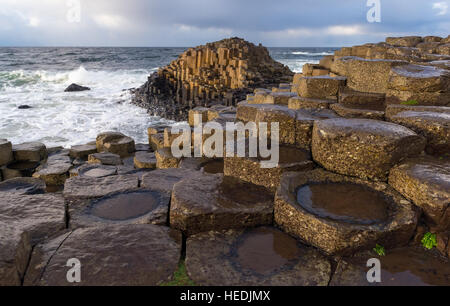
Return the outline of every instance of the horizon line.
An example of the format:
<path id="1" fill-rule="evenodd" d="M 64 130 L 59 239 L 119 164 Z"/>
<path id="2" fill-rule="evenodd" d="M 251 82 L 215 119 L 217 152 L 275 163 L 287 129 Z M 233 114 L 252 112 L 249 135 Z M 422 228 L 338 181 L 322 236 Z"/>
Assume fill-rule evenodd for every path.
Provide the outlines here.
<path id="1" fill-rule="evenodd" d="M 50 45 L 46 46 L 8 46 L 0 45 L 0 48 L 193 48 L 201 45 L 191 46 L 54 46 Z M 264 47 L 269 48 L 341 48 L 346 46 L 339 46 L 341 47 L 333 46 L 269 46 L 263 45 Z"/>

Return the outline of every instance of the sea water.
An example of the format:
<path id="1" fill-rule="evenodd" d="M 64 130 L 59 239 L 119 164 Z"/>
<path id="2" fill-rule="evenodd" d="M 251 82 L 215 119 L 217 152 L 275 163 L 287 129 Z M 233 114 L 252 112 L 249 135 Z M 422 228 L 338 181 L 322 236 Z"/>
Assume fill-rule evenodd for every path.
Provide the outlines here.
<path id="1" fill-rule="evenodd" d="M 148 115 L 146 110 L 131 104 L 131 95 L 128 89 L 140 87 L 152 72 L 176 59 L 187 48 L 0 48 L 0 138 L 6 138 L 15 144 L 30 141 L 40 141 L 49 146 L 61 146 L 68 147 L 93 141 L 98 133 L 106 131 L 119 131 L 134 138 L 137 143 L 147 143 L 147 127 L 161 123 L 173 123 L 162 118 Z M 272 58 L 288 66 L 293 72 L 300 72 L 305 63 L 317 63 L 322 56 L 333 53 L 336 48 L 269 48 Z M 90 87 L 91 91 L 75 92 L 64 92 L 65 88 L 72 83 Z M 18 109 L 24 104 L 32 108 L 26 109 Z"/>

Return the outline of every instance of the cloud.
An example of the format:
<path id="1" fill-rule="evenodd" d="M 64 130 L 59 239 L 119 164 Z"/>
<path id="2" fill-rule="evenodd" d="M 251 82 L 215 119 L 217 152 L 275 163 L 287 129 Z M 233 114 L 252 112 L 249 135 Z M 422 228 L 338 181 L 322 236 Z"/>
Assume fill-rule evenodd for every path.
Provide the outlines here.
<path id="1" fill-rule="evenodd" d="M 381 2 L 382 23 L 368 23 L 366 17 L 368 8 L 365 0 L 348 0 L 344 1 L 326 0 L 285 0 L 276 2 L 271 0 L 142 0 L 80 0 L 80 22 L 69 22 L 67 18 L 68 12 L 77 0 L 71 0 L 72 6 L 67 6 L 68 2 L 59 0 L 2 0 L 0 11 L 0 45 L 51 45 L 126 46 L 192 46 L 220 39 L 229 36 L 240 36 L 256 43 L 272 46 L 332 46 L 351 45 L 382 40 L 387 35 L 448 35 L 448 1 L 431 2 L 420 0 L 390 0 Z"/>
<path id="2" fill-rule="evenodd" d="M 445 2 L 434 2 L 432 8 L 439 11 L 436 15 L 440 16 L 445 15 L 447 14 L 448 8 L 448 4 Z"/>
<path id="3" fill-rule="evenodd" d="M 93 19 L 96 23 L 98 25 L 105 28 L 112 29 L 118 29 L 125 25 L 125 20 L 122 16 L 116 15 L 100 14 L 102 15 L 97 15 L 93 16 Z"/>

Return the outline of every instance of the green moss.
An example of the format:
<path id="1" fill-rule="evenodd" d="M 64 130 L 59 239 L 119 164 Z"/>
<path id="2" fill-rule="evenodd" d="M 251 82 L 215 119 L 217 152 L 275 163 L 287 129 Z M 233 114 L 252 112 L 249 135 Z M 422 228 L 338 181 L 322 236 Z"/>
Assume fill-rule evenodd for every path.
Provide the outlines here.
<path id="1" fill-rule="evenodd" d="M 372 250 L 374 251 L 380 256 L 385 256 L 385 248 L 382 246 L 378 244 L 376 244 L 376 247 Z"/>
<path id="2" fill-rule="evenodd" d="M 437 244 L 436 234 L 433 234 L 429 232 L 427 232 L 422 239 L 421 242 L 424 247 L 429 250 L 438 245 Z"/>
<path id="3" fill-rule="evenodd" d="M 178 268 L 175 272 L 173 276 L 173 280 L 165 283 L 161 284 L 161 286 L 196 286 L 196 284 L 191 280 L 187 274 L 184 259 L 179 262 Z"/>
<path id="4" fill-rule="evenodd" d="M 400 103 L 403 105 L 417 105 L 419 104 L 417 100 L 408 100 L 410 101 L 402 102 Z"/>

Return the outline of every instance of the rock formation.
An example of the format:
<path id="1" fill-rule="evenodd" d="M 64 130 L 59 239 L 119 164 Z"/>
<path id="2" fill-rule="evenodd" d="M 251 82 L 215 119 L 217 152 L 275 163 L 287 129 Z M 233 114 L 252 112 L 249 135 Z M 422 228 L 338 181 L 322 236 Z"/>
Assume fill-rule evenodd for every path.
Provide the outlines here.
<path id="1" fill-rule="evenodd" d="M 0 285 L 67 285 L 65 261 L 78 255 L 86 270 L 83 285 L 155 285 L 171 280 L 180 259 L 185 263 L 188 276 L 199 285 L 367 285 L 367 259 L 380 259 L 383 276 L 381 285 L 450 285 L 450 158 L 449 55 L 444 54 L 450 39 L 430 37 L 387 38 L 387 42 L 340 49 L 317 64 L 305 65 L 303 74 L 298 74 L 272 88 L 261 68 L 259 77 L 249 78 L 252 57 L 247 57 L 247 77 L 228 78 L 239 64 L 234 53 L 247 45 L 239 39 L 238 47 L 220 48 L 217 43 L 189 51 L 153 77 L 174 93 L 172 115 L 182 110 L 183 119 L 188 119 L 187 135 L 193 135 L 195 116 L 222 129 L 229 123 L 255 124 L 260 131 L 259 123 L 277 123 L 279 127 L 279 160 L 275 168 L 262 167 L 266 154 L 249 155 L 249 146 L 244 146 L 245 156 L 233 153 L 227 156 L 175 157 L 170 147 L 179 135 L 165 125 L 147 127 L 149 144 L 135 144 L 132 138 L 117 132 L 100 133 L 95 141 L 67 149 L 53 148 L 34 142 L 13 145 L 7 140 L 0 140 L 0 266 Z M 257 88 L 235 105 L 208 105 L 224 98 L 219 92 L 233 92 L 236 97 L 253 86 L 267 86 L 271 88 Z M 194 91 L 184 89 L 185 94 L 213 88 L 217 97 L 182 99 L 182 86 L 197 86 Z M 154 107 L 166 107 L 170 91 L 151 95 Z M 201 76 L 219 72 L 210 76 L 217 86 L 208 87 Z M 205 66 L 215 55 L 221 63 L 216 66 Z M 249 54 L 256 51 L 267 54 L 262 47 L 249 46 Z M 427 236 L 432 249 L 426 250 L 420 242 Z M 271 126 L 266 135 L 272 147 L 274 130 Z M 159 89 L 153 82 L 140 90 Z M 254 138 L 244 132 L 247 144 Z M 208 142 L 209 132 L 199 140 Z M 264 67 L 281 68 L 278 63 Z M 183 79 L 174 83 L 179 72 Z"/>
<path id="2" fill-rule="evenodd" d="M 234 105 L 239 101 L 243 100 L 250 90 L 259 87 L 271 87 L 290 80 L 292 73 L 287 67 L 275 61 L 271 58 L 267 49 L 261 45 L 257 46 L 239 38 L 231 38 L 189 49 L 180 55 L 178 59 L 151 75 L 146 83 L 136 91 L 134 102 L 148 109 L 151 115 L 159 115 L 169 119 L 182 120 L 187 119 L 188 110 L 197 106 L 210 106 L 214 104 Z"/>

